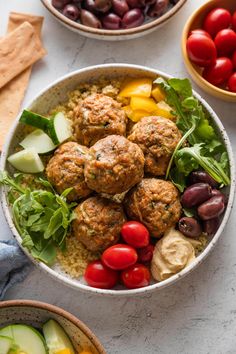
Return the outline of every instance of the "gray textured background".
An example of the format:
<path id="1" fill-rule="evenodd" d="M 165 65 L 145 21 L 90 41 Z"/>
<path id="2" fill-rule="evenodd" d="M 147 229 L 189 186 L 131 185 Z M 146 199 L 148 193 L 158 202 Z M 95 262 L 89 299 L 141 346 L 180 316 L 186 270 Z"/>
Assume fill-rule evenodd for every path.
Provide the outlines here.
<path id="1" fill-rule="evenodd" d="M 36 268 L 25 281 L 7 293 L 6 299 L 22 298 L 42 300 L 58 305 L 72 312 L 85 322 L 100 338 L 109 354 L 208 354 L 236 354 L 236 222 L 235 209 L 219 243 L 213 252 L 204 263 L 190 275 L 171 287 L 144 297 L 132 298 L 111 298 L 91 296 L 68 288 L 53 280 Z M 49 54 L 44 61 L 35 65 L 25 102 L 29 101 L 42 88 L 65 73 L 93 64 L 115 62 L 123 62 L 141 64 L 160 69 L 178 77 L 187 77 L 180 53 L 180 38 L 183 25 L 194 9 L 206 1 L 202 0 L 189 0 L 179 14 L 172 19 L 170 23 L 152 34 L 137 40 L 116 43 L 95 41 L 81 37 L 64 28 L 51 17 L 42 6 L 39 0 L 0 0 L 0 36 L 5 34 L 9 10 L 21 11 L 45 16 L 43 39 Z M 235 151 L 236 143 L 236 105 L 219 101 L 202 93 L 221 118 L 228 132 Z M 10 233 L 1 212 L 0 216 L 1 228 L 1 238 L 11 238 Z"/>

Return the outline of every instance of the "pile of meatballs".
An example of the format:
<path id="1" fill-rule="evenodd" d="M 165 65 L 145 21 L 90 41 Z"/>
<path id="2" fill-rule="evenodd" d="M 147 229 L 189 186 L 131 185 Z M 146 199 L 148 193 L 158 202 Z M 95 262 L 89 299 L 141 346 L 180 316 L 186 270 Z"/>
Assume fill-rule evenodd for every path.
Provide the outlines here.
<path id="1" fill-rule="evenodd" d="M 56 151 L 46 166 L 46 176 L 58 193 L 62 193 L 66 188 L 74 187 L 68 196 L 68 201 L 75 201 L 79 203 L 75 210 L 75 218 L 72 223 L 72 230 L 77 239 L 93 252 L 101 252 L 119 241 L 121 227 L 127 219 L 140 221 L 147 227 L 152 237 L 158 238 L 162 237 L 165 231 L 177 223 L 181 214 L 181 206 L 178 191 L 172 183 L 163 179 L 171 156 L 177 144 L 181 138 L 181 134 L 174 122 L 159 116 L 150 116 L 143 118 L 130 129 L 128 129 L 127 118 L 121 104 L 112 98 L 103 94 L 91 94 L 80 103 L 74 110 L 73 115 L 74 141 L 64 143 Z M 115 202 L 112 197 L 118 194 L 123 194 L 122 203 Z"/>

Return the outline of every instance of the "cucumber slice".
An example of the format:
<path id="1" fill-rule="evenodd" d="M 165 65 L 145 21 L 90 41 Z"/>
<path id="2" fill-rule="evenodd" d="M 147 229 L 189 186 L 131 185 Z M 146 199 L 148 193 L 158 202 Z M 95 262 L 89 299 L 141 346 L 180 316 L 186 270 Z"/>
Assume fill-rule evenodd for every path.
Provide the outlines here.
<path id="1" fill-rule="evenodd" d="M 40 129 L 37 129 L 25 137 L 23 141 L 20 142 L 20 144 L 23 148 L 27 149 L 28 148 L 34 148 L 37 153 L 42 154 L 47 153 L 55 149 L 57 147 L 53 143 L 50 137 Z"/>
<path id="2" fill-rule="evenodd" d="M 24 110 L 20 118 L 20 122 L 21 122 L 28 125 L 41 129 L 45 132 L 47 132 L 49 127 L 50 119 L 47 118 L 33 112 L 26 110 Z"/>
<path id="3" fill-rule="evenodd" d="M 47 354 L 45 341 L 41 334 L 31 326 L 30 326 L 18 324 L 14 325 L 11 325 L 0 329 L 0 334 L 1 336 L 5 336 L 5 335 L 11 338 L 12 338 L 14 345 L 15 345 L 19 348 L 19 352 L 22 353 L 22 352 L 28 354 Z M 11 333 L 11 335 L 8 334 Z"/>
<path id="4" fill-rule="evenodd" d="M 48 131 L 50 136 L 55 144 L 59 144 L 66 140 L 72 136 L 72 130 L 71 123 L 65 116 L 61 111 L 54 116 L 52 120 L 50 120 L 49 131 Z"/>
<path id="5" fill-rule="evenodd" d="M 56 321 L 51 319 L 43 325 L 43 332 L 46 342 L 47 346 L 49 350 L 49 354 L 55 354 L 57 351 L 68 348 L 71 352 L 71 354 L 75 354 L 75 352 L 71 341 L 68 336 L 64 330 Z"/>
<path id="6" fill-rule="evenodd" d="M 13 339 L 8 337 L 2 336 L 0 336 L 0 354 L 8 354 L 9 351 L 13 344 Z"/>
<path id="7" fill-rule="evenodd" d="M 44 166 L 39 156 L 35 150 L 34 148 L 30 148 L 23 150 L 16 153 L 8 157 L 8 162 L 19 171 L 27 173 L 39 173 L 43 171 L 44 170 Z"/>

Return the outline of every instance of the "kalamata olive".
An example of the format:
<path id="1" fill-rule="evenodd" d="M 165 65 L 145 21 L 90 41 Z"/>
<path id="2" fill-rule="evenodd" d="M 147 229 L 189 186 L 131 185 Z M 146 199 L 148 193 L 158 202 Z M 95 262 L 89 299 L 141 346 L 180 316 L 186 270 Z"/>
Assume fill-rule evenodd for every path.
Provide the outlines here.
<path id="1" fill-rule="evenodd" d="M 66 5 L 72 1 L 70 0 L 52 0 L 52 4 L 55 8 L 59 9 L 63 9 L 65 5 Z"/>
<path id="2" fill-rule="evenodd" d="M 202 232 L 202 229 L 200 224 L 195 218 L 191 217 L 183 217 L 179 220 L 178 225 L 179 229 L 185 236 L 189 237 L 196 238 L 200 236 Z"/>
<path id="3" fill-rule="evenodd" d="M 224 203 L 225 204 L 227 204 L 227 199 L 225 195 L 220 191 L 216 189 L 212 189 L 212 196 L 221 196 Z"/>
<path id="4" fill-rule="evenodd" d="M 203 220 L 207 220 L 215 218 L 221 215 L 223 212 L 225 208 L 225 206 L 222 196 L 213 196 L 205 202 L 199 206 L 197 210 L 199 217 Z"/>
<path id="5" fill-rule="evenodd" d="M 180 0 L 170 0 L 170 3 L 176 5 L 174 4 L 178 4 L 176 3 Z"/>
<path id="6" fill-rule="evenodd" d="M 111 29 L 115 30 L 120 28 L 121 24 L 121 18 L 117 15 L 113 13 L 110 13 L 106 15 L 102 18 L 102 21 L 103 27 L 107 29 Z"/>
<path id="7" fill-rule="evenodd" d="M 147 6 L 148 6 L 152 5 L 156 3 L 156 0 L 141 0 L 142 3 L 144 7 Z"/>
<path id="8" fill-rule="evenodd" d="M 113 10 L 118 16 L 123 17 L 124 14 L 129 11 L 129 7 L 126 0 L 112 0 L 112 4 Z"/>
<path id="9" fill-rule="evenodd" d="M 82 7 L 87 10 L 91 12 L 96 15 L 97 13 L 98 15 L 98 12 L 95 5 L 95 0 L 84 0 Z"/>
<path id="10" fill-rule="evenodd" d="M 218 185 L 218 184 L 207 172 L 203 171 L 193 171 L 189 176 L 188 181 L 190 185 L 201 182 L 206 183 L 208 183 L 212 188 L 216 188 Z"/>
<path id="11" fill-rule="evenodd" d="M 124 16 L 122 19 L 122 27 L 126 29 L 131 28 L 137 27 L 141 25 L 144 21 L 144 16 L 141 10 L 137 8 L 135 9 L 129 10 Z"/>
<path id="12" fill-rule="evenodd" d="M 169 0 L 156 0 L 156 2 L 152 5 L 150 7 L 147 12 L 148 16 L 153 17 L 158 17 L 164 14 L 166 11 L 169 4 Z"/>
<path id="13" fill-rule="evenodd" d="M 86 10 L 82 9 L 80 19 L 82 24 L 89 27 L 98 28 L 102 28 L 101 22 L 99 20 L 94 14 Z"/>
<path id="14" fill-rule="evenodd" d="M 203 183 L 196 183 L 187 188 L 186 189 L 183 194 L 181 198 L 181 202 L 183 206 L 183 207 L 190 208 L 199 205 L 207 200 L 211 197 L 212 189 L 209 184 Z"/>
<path id="15" fill-rule="evenodd" d="M 69 4 L 65 6 L 63 10 L 63 14 L 68 18 L 74 21 L 75 21 L 79 18 L 80 14 L 80 9 L 76 6 L 72 4 Z"/>
<path id="16" fill-rule="evenodd" d="M 110 10 L 111 6 L 112 8 L 112 4 L 111 0 L 95 0 L 95 5 L 96 9 L 100 12 L 105 13 Z"/>
<path id="17" fill-rule="evenodd" d="M 213 236 L 219 228 L 220 222 L 219 218 L 216 218 L 218 217 L 203 221 L 203 229 L 204 233 L 205 233 L 209 236 Z"/>
<path id="18" fill-rule="evenodd" d="M 127 2 L 129 6 L 131 9 L 136 8 L 142 8 L 143 6 L 143 0 L 127 0 Z"/>

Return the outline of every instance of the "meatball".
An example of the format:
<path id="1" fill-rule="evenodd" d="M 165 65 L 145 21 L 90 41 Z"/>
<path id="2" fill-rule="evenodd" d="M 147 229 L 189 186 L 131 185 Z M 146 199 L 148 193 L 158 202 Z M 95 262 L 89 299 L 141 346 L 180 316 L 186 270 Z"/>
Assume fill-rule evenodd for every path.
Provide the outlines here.
<path id="1" fill-rule="evenodd" d="M 58 193 L 62 193 L 65 189 L 73 187 L 73 189 L 67 196 L 68 200 L 73 201 L 78 199 L 84 197 L 88 196 L 91 192 L 86 183 L 84 177 L 84 166 L 86 158 L 87 158 L 89 149 L 74 142 L 68 142 L 61 145 L 55 152 L 53 157 L 49 161 L 46 168 L 46 176 L 50 183 L 54 186 Z"/>
<path id="2" fill-rule="evenodd" d="M 102 94 L 92 94 L 83 100 L 81 104 L 76 108 L 74 112 L 75 114 L 73 128 L 74 126 L 74 134 L 77 141 L 82 144 L 87 146 L 91 146 L 99 140 L 109 135 L 115 134 L 124 136 L 126 133 L 126 116 L 124 111 L 121 107 L 121 104 L 116 101 L 110 97 Z"/>
<path id="3" fill-rule="evenodd" d="M 181 207 L 178 190 L 176 188 L 171 182 L 153 178 L 147 178 L 142 180 L 139 184 L 129 191 L 125 199 L 125 205 L 126 211 L 130 219 L 137 220 L 143 223 L 149 230 L 152 236 L 160 238 L 164 234 L 166 230 L 175 225 L 179 219 L 181 214 Z"/>
<path id="4" fill-rule="evenodd" d="M 162 117 L 156 116 L 152 116 L 141 119 L 138 123 L 134 125 L 128 137 L 129 140 L 139 145 L 143 152 L 145 157 L 145 172 L 151 174 L 155 176 L 161 176 L 165 175 L 168 165 L 170 159 L 173 153 L 176 146 L 181 138 L 181 134 L 177 127 L 175 123 L 168 119 Z"/>
<path id="5" fill-rule="evenodd" d="M 85 173 L 85 180 L 89 188 L 99 193 L 118 194 L 128 190 L 141 180 L 143 178 L 144 170 L 144 157 L 142 151 L 137 144 L 133 143 L 121 136 L 115 135 L 111 135 L 97 142 L 94 146 L 90 148 L 90 158 L 86 161 L 84 173 Z"/>
<path id="6" fill-rule="evenodd" d="M 95 197 L 91 197 L 86 200 L 77 206 L 75 210 L 75 218 L 72 223 L 72 229 L 74 234 L 80 242 L 82 242 L 90 251 L 101 251 L 116 243 L 119 239 L 120 231 L 123 224 L 126 220 L 122 205 L 116 203 L 101 197 L 97 196 Z"/>

